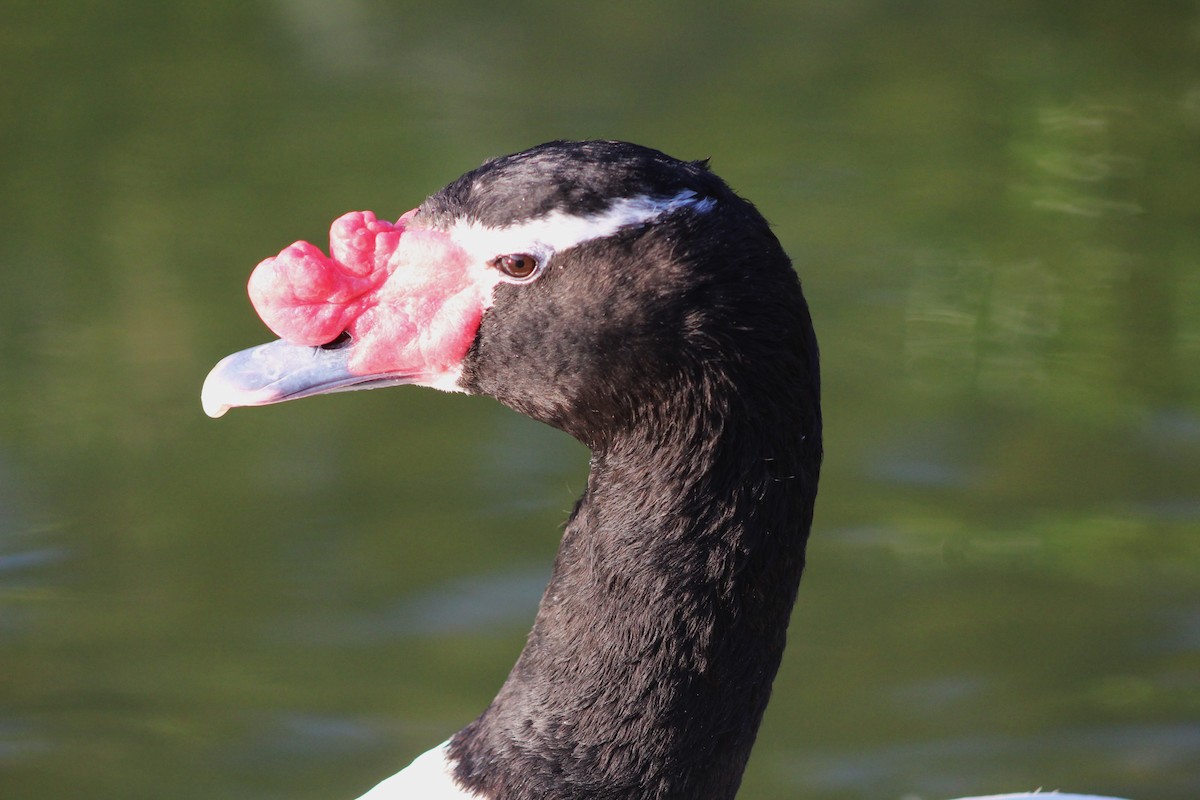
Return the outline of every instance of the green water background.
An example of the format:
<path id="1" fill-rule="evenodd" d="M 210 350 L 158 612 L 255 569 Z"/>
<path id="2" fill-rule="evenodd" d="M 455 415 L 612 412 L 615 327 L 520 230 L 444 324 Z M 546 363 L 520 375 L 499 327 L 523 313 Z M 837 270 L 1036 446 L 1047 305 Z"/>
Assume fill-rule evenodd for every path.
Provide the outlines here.
<path id="1" fill-rule="evenodd" d="M 245 301 L 244 281 L 254 264 L 297 238 L 325 245 L 328 222 L 351 208 L 394 218 L 482 159 L 559 137 L 627 138 L 712 165 L 771 219 L 804 279 L 823 349 L 828 451 L 809 562 L 785 662 L 740 796 L 753 800 L 932 797 L 1047 787 L 1173 800 L 1200 797 L 1200 6 L 1193 2 L 847 2 L 649 3 L 149 2 L 8 2 L 0 19 L 0 751 L 0 797 L 15 798 L 351 798 L 472 719 L 489 701 L 522 645 L 566 515 L 587 471 L 584 449 L 486 400 L 411 388 L 322 398 L 206 420 L 197 401 L 203 375 L 224 354 L 270 338 Z"/>

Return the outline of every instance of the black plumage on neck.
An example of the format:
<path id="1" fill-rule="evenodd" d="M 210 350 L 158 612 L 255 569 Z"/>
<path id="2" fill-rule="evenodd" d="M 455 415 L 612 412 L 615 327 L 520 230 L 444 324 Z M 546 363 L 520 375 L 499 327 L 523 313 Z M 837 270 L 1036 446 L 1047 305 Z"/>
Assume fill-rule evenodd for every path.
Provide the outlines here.
<path id="1" fill-rule="evenodd" d="M 805 301 L 790 263 L 761 216 L 722 184 L 704 187 L 718 206 L 703 216 L 689 212 L 573 249 L 533 287 L 501 287 L 466 362 L 462 384 L 572 434 L 593 449 L 588 485 L 569 521 L 527 645 L 497 697 L 480 717 L 451 740 L 457 780 L 483 797 L 513 800 L 556 798 L 733 798 L 739 784 L 784 650 L 786 628 L 802 571 L 821 458 L 818 355 Z"/>

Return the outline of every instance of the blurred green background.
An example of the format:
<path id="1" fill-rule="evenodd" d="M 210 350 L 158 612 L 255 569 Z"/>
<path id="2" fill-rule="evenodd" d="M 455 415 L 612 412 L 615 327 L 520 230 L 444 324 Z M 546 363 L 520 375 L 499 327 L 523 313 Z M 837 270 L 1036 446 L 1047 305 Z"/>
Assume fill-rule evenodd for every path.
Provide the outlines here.
<path id="1" fill-rule="evenodd" d="M 488 703 L 522 645 L 566 515 L 587 471 L 584 448 L 489 401 L 411 388 L 328 397 L 206 420 L 198 406 L 201 380 L 220 356 L 270 338 L 243 295 L 250 268 L 297 238 L 325 246 L 328 222 L 354 208 L 394 218 L 482 159 L 556 138 L 625 138 L 712 165 L 772 220 L 803 277 L 823 346 L 828 452 L 811 552 L 782 672 L 742 790 L 744 799 L 922 798 L 1047 787 L 1173 800 L 1200 797 L 1200 5 L 1193 2 L 983 2 L 509 3 L 280 0 L 190 3 L 7 2 L 0 20 L 0 561 L 0 797 L 15 798 L 352 798 L 467 722 Z"/>

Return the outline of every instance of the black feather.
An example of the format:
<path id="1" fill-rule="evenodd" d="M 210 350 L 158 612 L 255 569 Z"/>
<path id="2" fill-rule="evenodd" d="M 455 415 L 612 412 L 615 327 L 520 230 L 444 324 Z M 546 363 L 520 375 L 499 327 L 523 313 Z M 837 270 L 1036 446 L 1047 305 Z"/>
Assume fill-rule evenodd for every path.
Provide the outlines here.
<path id="1" fill-rule="evenodd" d="M 576 213 L 600 212 L 615 199 L 643 195 L 671 197 L 686 189 L 717 202 L 705 213 L 689 208 L 564 252 L 532 284 L 500 286 L 465 362 L 461 384 L 575 436 L 594 450 L 588 487 L 567 524 L 551 578 L 524 651 L 494 702 L 451 742 L 458 780 L 484 797 L 524 800 L 555 798 L 732 798 L 737 789 L 783 652 L 786 627 L 802 571 L 821 459 L 818 353 L 807 306 L 789 260 L 762 217 L 700 162 L 679 161 L 653 150 L 619 142 L 555 142 L 486 163 L 428 199 L 419 213 L 440 224 L 464 217 L 495 226 L 560 210 Z"/>

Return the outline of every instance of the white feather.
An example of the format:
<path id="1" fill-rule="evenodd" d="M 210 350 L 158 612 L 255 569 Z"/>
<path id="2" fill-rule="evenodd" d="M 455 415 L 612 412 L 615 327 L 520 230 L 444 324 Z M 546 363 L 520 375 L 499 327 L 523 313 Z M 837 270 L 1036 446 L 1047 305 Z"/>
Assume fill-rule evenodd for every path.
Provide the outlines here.
<path id="1" fill-rule="evenodd" d="M 362 796 L 358 800 L 477 800 L 479 796 L 460 787 L 453 777 L 454 762 L 447 755 L 448 741 L 418 757 L 407 767 L 379 784 Z"/>
<path id="2" fill-rule="evenodd" d="M 592 240 L 608 237 L 624 228 L 649 223 L 664 215 L 687 208 L 703 214 L 716 206 L 716 200 L 698 197 L 694 191 L 686 190 L 671 197 L 640 196 L 615 200 L 603 211 L 594 214 L 576 215 L 557 210 L 542 216 L 500 227 L 492 227 L 476 222 L 458 221 L 447 231 L 455 242 L 480 262 L 489 261 L 499 255 L 528 253 L 544 264 L 557 254 Z"/>

